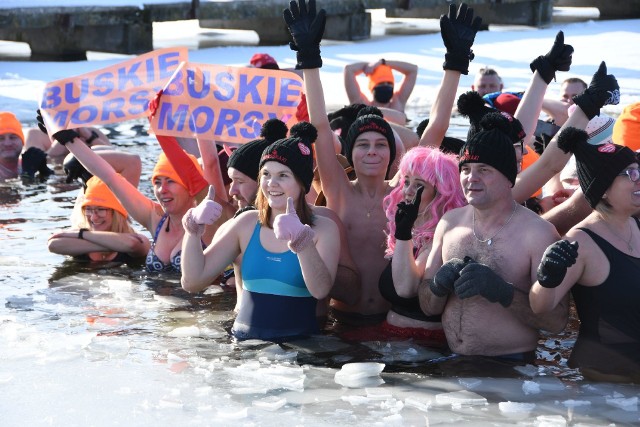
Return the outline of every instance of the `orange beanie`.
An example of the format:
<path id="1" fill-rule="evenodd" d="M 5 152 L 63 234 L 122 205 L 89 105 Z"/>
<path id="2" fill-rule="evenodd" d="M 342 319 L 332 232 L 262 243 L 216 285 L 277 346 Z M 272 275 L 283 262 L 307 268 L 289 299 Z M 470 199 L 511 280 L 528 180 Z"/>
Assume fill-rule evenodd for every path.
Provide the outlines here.
<path id="1" fill-rule="evenodd" d="M 626 146 L 635 151 L 640 150 L 640 102 L 626 106 L 614 125 L 612 139 L 615 144 Z"/>
<path id="2" fill-rule="evenodd" d="M 128 214 L 124 207 L 118 200 L 105 183 L 98 178 L 94 176 L 87 181 L 87 187 L 84 194 L 84 199 L 82 203 L 82 207 L 91 206 L 99 206 L 113 209 L 119 212 L 126 218 Z"/>
<path id="3" fill-rule="evenodd" d="M 382 65 L 382 64 L 375 68 L 372 74 L 369 75 L 369 90 L 372 92 L 374 87 L 381 83 L 389 83 L 394 84 L 394 79 L 392 69 L 387 65 Z"/>
<path id="4" fill-rule="evenodd" d="M 0 135 L 10 133 L 17 135 L 21 140 L 24 146 L 25 140 L 21 124 L 18 120 L 15 115 L 9 112 L 0 112 Z"/>
<path id="5" fill-rule="evenodd" d="M 164 152 L 162 152 L 159 157 L 157 162 L 153 170 L 151 179 L 152 183 L 158 176 L 163 176 L 171 179 L 178 183 L 187 189 L 189 189 L 182 180 L 172 165 Z M 196 167 L 202 176 L 202 169 L 196 157 L 190 154 L 187 154 Z"/>

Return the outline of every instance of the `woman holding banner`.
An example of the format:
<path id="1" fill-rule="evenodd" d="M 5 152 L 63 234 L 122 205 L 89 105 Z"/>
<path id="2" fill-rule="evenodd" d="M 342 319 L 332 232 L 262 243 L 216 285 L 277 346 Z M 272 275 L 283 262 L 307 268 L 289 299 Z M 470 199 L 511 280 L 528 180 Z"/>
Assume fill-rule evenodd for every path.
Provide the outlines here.
<path id="1" fill-rule="evenodd" d="M 64 145 L 89 172 L 103 181 L 114 194 L 129 214 L 153 235 L 153 243 L 146 259 L 147 269 L 152 272 L 180 272 L 180 254 L 184 230 L 182 226 L 182 217 L 188 210 L 196 205 L 196 195 L 199 191 L 190 180 L 184 183 L 164 153 L 160 155 L 152 175 L 153 187 L 156 201 L 152 200 L 140 192 L 137 188 L 115 171 L 113 167 L 83 142 L 76 131 L 70 129 L 57 132 L 53 136 L 60 144 Z M 194 170 L 198 170 L 201 178 L 202 171 L 195 157 L 182 152 L 190 161 Z M 40 129 L 46 133 L 46 129 L 41 115 L 37 114 Z"/>
<path id="2" fill-rule="evenodd" d="M 259 163 L 260 188 L 256 201 L 257 210 L 247 211 L 232 219 L 218 230 L 210 246 L 204 251 L 199 241 L 205 226 L 214 222 L 221 216 L 222 206 L 214 201 L 215 190 L 211 186 L 208 199 L 186 213 L 183 222 L 186 233 L 182 247 L 182 287 L 189 292 L 200 292 L 228 265 L 238 257 L 242 257 L 243 292 L 238 314 L 232 329 L 234 336 L 239 339 L 283 340 L 317 333 L 316 310 L 317 301 L 328 295 L 334 283 L 340 251 L 339 231 L 335 223 L 329 219 L 316 214 L 315 208 L 306 202 L 305 195 L 310 189 L 313 176 L 313 158 L 311 145 L 317 137 L 317 131 L 311 124 L 303 123 L 293 127 L 289 138 L 278 140 L 264 150 Z"/>

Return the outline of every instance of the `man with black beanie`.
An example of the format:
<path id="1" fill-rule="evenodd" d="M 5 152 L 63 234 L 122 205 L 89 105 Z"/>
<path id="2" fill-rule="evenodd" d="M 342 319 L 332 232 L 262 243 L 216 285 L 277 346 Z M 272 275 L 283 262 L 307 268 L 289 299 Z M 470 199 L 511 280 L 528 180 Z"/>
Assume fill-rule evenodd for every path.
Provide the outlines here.
<path id="1" fill-rule="evenodd" d="M 459 155 L 460 180 L 468 206 L 446 212 L 436 227 L 433 246 L 419 290 L 419 296 L 422 309 L 428 315 L 442 314 L 442 321 L 449 346 L 453 352 L 464 355 L 476 355 L 500 357 L 526 363 L 534 361 L 538 338 L 538 329 L 544 329 L 557 332 L 564 327 L 567 306 L 562 304 L 550 314 L 536 317 L 529 308 L 528 294 L 535 272 L 535 266 L 547 246 L 559 237 L 553 226 L 516 202 L 510 193 L 517 176 L 516 155 L 512 140 L 509 136 L 510 126 L 506 119 L 499 114 L 491 114 L 480 120 L 481 131 L 472 136 L 461 149 Z"/>

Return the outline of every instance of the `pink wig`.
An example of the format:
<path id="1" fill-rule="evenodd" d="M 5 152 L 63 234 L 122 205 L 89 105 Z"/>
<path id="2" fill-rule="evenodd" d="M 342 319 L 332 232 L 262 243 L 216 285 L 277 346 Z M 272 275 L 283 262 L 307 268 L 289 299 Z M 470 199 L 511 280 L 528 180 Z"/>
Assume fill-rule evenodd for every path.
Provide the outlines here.
<path id="1" fill-rule="evenodd" d="M 425 212 L 420 213 L 427 219 L 419 228 L 413 230 L 415 249 L 419 252 L 422 247 L 433 239 L 436 226 L 443 214 L 454 208 L 460 207 L 466 204 L 459 178 L 458 162 L 455 156 L 443 153 L 437 148 L 419 146 L 407 151 L 401 160 L 399 167 L 400 178 L 401 182 L 408 176 L 418 176 L 435 187 L 436 191 L 434 198 Z M 395 246 L 395 216 L 397 204 L 404 200 L 403 186 L 399 183 L 383 201 L 383 206 L 388 222 L 388 230 L 386 256 L 392 257 Z"/>

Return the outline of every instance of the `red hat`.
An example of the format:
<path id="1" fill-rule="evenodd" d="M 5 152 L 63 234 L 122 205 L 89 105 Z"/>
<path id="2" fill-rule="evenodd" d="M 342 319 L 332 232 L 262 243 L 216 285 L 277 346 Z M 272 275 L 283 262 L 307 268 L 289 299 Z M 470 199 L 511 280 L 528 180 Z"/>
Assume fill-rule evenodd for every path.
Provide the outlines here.
<path id="1" fill-rule="evenodd" d="M 521 99 L 517 96 L 513 94 L 509 93 L 501 93 L 494 101 L 494 107 L 501 111 L 507 112 L 512 116 L 514 116 Z"/>
<path id="2" fill-rule="evenodd" d="M 265 53 L 257 53 L 252 56 L 250 61 L 250 65 L 256 68 L 273 69 L 279 69 L 277 61 L 271 56 Z"/>

